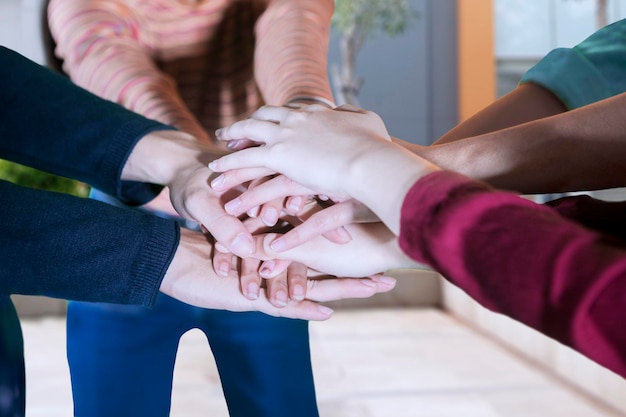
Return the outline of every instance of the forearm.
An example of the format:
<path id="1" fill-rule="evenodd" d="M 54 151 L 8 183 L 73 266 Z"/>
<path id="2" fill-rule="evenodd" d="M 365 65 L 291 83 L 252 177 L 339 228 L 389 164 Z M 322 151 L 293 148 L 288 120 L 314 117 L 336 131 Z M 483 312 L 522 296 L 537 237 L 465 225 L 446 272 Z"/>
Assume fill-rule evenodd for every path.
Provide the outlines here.
<path id="1" fill-rule="evenodd" d="M 51 0 L 49 8 L 49 21 L 52 34 L 57 44 L 56 53 L 64 62 L 64 69 L 74 82 L 99 96 L 120 104 L 127 108 L 144 116 L 176 127 L 193 135 L 203 141 L 209 141 L 207 134 L 182 100 L 174 81 L 156 66 L 149 43 L 152 38 L 143 32 L 143 27 L 134 20 L 134 13 L 125 2 L 115 2 L 115 12 L 111 12 L 109 5 L 96 1 L 68 0 Z"/>
<path id="2" fill-rule="evenodd" d="M 152 305 L 164 276 L 178 245 L 179 231 L 176 223 L 135 211 L 116 208 L 102 203 L 61 194 L 29 189 L 0 181 L 0 200 L 12 203 L 0 205 L 1 216 L 4 220 L 0 227 L 0 261 L 2 265 L 2 293 L 9 294 L 42 295 L 53 297 L 86 301 L 131 304 Z"/>
<path id="3" fill-rule="evenodd" d="M 185 170 L 206 169 L 208 163 L 225 154 L 212 146 L 200 144 L 189 135 L 176 131 L 155 131 L 142 138 L 132 150 L 123 168 L 121 176 L 123 180 L 152 183 L 168 186 L 179 175 Z"/>
<path id="4" fill-rule="evenodd" d="M 332 97 L 327 74 L 327 59 L 330 34 L 330 23 L 335 3 L 331 0 L 270 0 L 267 9 L 259 19 L 256 26 L 255 71 L 257 82 L 267 104 L 282 105 L 294 98 L 305 96 L 319 97 L 332 101 Z"/>
<path id="5" fill-rule="evenodd" d="M 128 155 L 137 141 L 151 131 L 171 128 L 149 120 L 108 101 L 103 100 L 71 83 L 68 79 L 34 63 L 14 52 L 0 47 L 0 60 L 5 76 L 1 78 L 0 116 L 0 157 L 49 172 L 86 182 L 123 200 L 127 199 L 126 188 L 120 182 L 120 173 Z M 154 190 L 139 184 L 133 184 L 135 197 L 128 203 L 140 203 L 154 197 Z M 50 103 L 63 110 L 51 112 Z"/>
<path id="6" fill-rule="evenodd" d="M 383 142 L 378 150 L 371 150 L 364 152 L 349 165 L 346 177 L 346 187 L 350 195 L 370 208 L 397 237 L 400 227 L 400 208 L 406 194 L 416 181 L 439 168 L 420 158 L 398 145 L 393 145 Z"/>
<path id="7" fill-rule="evenodd" d="M 626 375 L 626 340 L 623 336 L 620 303 L 626 293 L 626 259 L 623 246 L 562 218 L 553 210 L 507 193 L 493 191 L 486 186 L 448 172 L 440 172 L 424 178 L 413 187 L 403 205 L 401 247 L 417 261 L 428 264 L 487 308 L 509 316 L 577 350 L 621 375 Z"/>
<path id="8" fill-rule="evenodd" d="M 536 84 L 528 83 L 519 86 L 514 90 L 449 131 L 436 141 L 435 145 L 447 143 L 466 138 L 481 135 L 542 118 L 562 113 L 568 110 L 564 104 L 553 94 L 548 90 Z"/>
<path id="9" fill-rule="evenodd" d="M 483 180 L 498 188 L 510 189 L 523 193 L 539 193 L 590 190 L 624 186 L 626 182 L 626 140 L 623 135 L 626 128 L 626 95 L 622 95 L 582 108 L 496 132 L 447 144 L 421 149 L 421 155 L 443 168 L 457 171 L 474 178 Z"/>

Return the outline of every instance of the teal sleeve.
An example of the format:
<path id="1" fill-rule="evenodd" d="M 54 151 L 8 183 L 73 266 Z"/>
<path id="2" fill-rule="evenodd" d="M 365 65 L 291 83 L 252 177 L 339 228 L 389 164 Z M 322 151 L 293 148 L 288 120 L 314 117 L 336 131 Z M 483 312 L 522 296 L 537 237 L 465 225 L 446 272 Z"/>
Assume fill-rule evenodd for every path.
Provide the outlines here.
<path id="1" fill-rule="evenodd" d="M 535 83 L 551 91 L 565 104 L 568 109 L 573 109 L 626 92 L 626 18 L 599 30 L 579 44 L 572 48 L 559 48 L 552 51 L 523 76 L 520 83 Z"/>

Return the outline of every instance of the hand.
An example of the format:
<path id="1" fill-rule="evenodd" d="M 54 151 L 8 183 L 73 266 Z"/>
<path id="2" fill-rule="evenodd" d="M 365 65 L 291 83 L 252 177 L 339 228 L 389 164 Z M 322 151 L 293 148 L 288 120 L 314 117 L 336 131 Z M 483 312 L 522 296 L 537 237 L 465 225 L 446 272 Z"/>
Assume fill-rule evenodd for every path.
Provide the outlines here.
<path id="1" fill-rule="evenodd" d="M 247 139 L 265 145 L 260 147 L 244 149 L 223 157 L 211 163 L 210 168 L 219 172 L 244 168 L 266 168 L 270 171 L 282 173 L 302 185 L 337 200 L 347 199 L 351 197 L 343 185 L 343 179 L 349 176 L 352 161 L 356 160 L 361 154 L 376 151 L 384 143 L 389 143 L 391 139 L 382 121 L 376 114 L 352 107 L 341 107 L 335 110 L 330 110 L 322 106 L 312 105 L 300 109 L 266 106 L 256 111 L 250 119 L 238 122 L 216 132 L 216 137 L 223 141 Z"/>
<path id="2" fill-rule="evenodd" d="M 317 204 L 310 196 L 313 191 L 296 183 L 285 176 L 279 175 L 253 188 L 249 188 L 234 199 L 226 203 L 225 209 L 230 215 L 238 216 L 264 204 L 268 201 L 281 201 L 285 199 L 286 204 L 283 210 L 290 215 L 306 221 L 285 234 L 273 247 L 277 251 L 290 249 L 314 237 L 321 235 L 336 243 L 348 243 L 351 238 L 343 226 L 352 223 L 376 222 L 380 220 L 367 207 L 353 199 L 329 205 L 326 209 Z M 249 181 L 251 176 L 262 175 L 266 173 L 263 169 L 259 170 L 251 169 L 250 170 L 228 171 L 213 180 L 211 186 L 217 191 L 221 192 Z M 306 197 L 311 203 L 306 205 L 303 201 Z M 242 171 L 249 171 L 247 175 Z"/>
<path id="3" fill-rule="evenodd" d="M 398 245 L 397 238 L 381 222 L 346 226 L 353 239 L 349 242 L 340 246 L 320 237 L 315 238 L 290 250 L 278 252 L 273 249 L 272 244 L 281 235 L 274 233 L 255 235 L 256 249 L 253 256 L 261 260 L 270 260 L 264 264 L 264 268 L 270 268 L 262 275 L 272 279 L 278 272 L 282 272 L 282 268 L 272 268 L 271 260 L 277 259 L 280 261 L 287 260 L 304 264 L 316 271 L 334 276 L 351 277 L 362 277 L 375 275 L 391 269 L 408 268 L 430 269 L 426 266 L 417 263 L 404 254 Z"/>
<path id="4" fill-rule="evenodd" d="M 348 278 L 338 278 L 330 276 L 322 276 L 317 272 L 311 270 L 305 265 L 295 262 L 289 262 L 283 270 L 274 274 L 272 279 L 260 279 L 258 272 L 258 266 L 260 261 L 249 258 L 242 261 L 242 269 L 240 277 L 242 288 L 245 294 L 246 285 L 251 285 L 256 288 L 257 292 L 254 297 L 247 297 L 253 300 L 259 299 L 259 288 L 264 291 L 264 295 L 274 307 L 283 308 L 289 305 L 290 300 L 297 302 L 310 298 L 309 290 L 315 295 L 317 301 L 329 301 L 347 298 L 367 298 L 377 293 L 387 292 L 395 288 L 396 280 L 390 277 L 374 276 L 360 279 Z M 334 285 L 329 280 L 335 280 Z"/>
<path id="5" fill-rule="evenodd" d="M 376 287 L 361 284 L 361 280 L 317 279 L 307 279 L 307 299 L 300 301 L 289 301 L 284 308 L 274 307 L 262 291 L 257 300 L 249 300 L 241 295 L 239 278 L 233 270 L 228 277 L 219 277 L 212 272 L 210 257 L 211 247 L 206 235 L 181 228 L 181 238 L 177 250 L 161 284 L 160 290 L 170 296 L 192 305 L 204 308 L 220 309 L 232 311 L 258 311 L 274 316 L 313 320 L 324 320 L 330 317 L 332 310 L 316 302 L 327 301 L 356 297 L 367 297 L 379 292 L 387 291 L 393 288 L 393 283 L 376 283 Z"/>
<path id="6" fill-rule="evenodd" d="M 239 122 L 217 132 L 218 139 L 227 141 L 245 138 L 264 144 L 259 147 L 241 150 L 213 161 L 209 166 L 216 172 L 240 169 L 263 168 L 283 174 L 300 184 L 338 201 L 354 198 L 367 206 L 397 235 L 400 229 L 400 208 L 406 194 L 416 181 L 439 168 L 391 141 L 383 123 L 375 113 L 359 110 L 352 107 L 329 110 L 319 106 L 311 106 L 300 109 L 292 109 L 266 106 L 258 110 L 251 119 Z"/>
<path id="7" fill-rule="evenodd" d="M 122 174 L 123 179 L 159 184 L 168 186 L 172 205 L 182 217 L 197 222 L 212 234 L 214 238 L 238 256 L 249 256 L 252 250 L 252 237 L 240 220 L 224 211 L 222 199 L 231 200 L 234 193 L 217 192 L 209 186 L 213 172 L 205 165 L 222 154 L 217 149 L 201 144 L 190 135 L 177 131 L 164 130 L 151 132 L 139 141 L 129 157 Z"/>

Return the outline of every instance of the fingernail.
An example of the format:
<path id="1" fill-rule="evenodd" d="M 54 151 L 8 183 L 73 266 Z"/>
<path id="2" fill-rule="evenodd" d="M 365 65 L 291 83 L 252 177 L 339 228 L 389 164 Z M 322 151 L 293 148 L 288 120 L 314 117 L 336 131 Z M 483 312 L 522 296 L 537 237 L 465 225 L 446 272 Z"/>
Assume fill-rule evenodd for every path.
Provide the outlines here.
<path id="1" fill-rule="evenodd" d="M 219 176 L 213 179 L 210 184 L 213 189 L 217 189 L 224 185 L 225 179 L 224 175 L 219 175 Z"/>
<path id="2" fill-rule="evenodd" d="M 293 213 L 298 213 L 300 210 L 302 203 L 303 199 L 300 197 L 293 197 L 290 201 L 288 207 Z"/>
<path id="3" fill-rule="evenodd" d="M 295 300 L 300 301 L 304 299 L 304 290 L 302 286 L 298 285 L 297 285 L 293 287 L 292 291 L 292 295 Z"/>
<path id="4" fill-rule="evenodd" d="M 215 131 L 215 137 L 219 139 L 221 137 L 223 130 L 220 128 Z"/>
<path id="5" fill-rule="evenodd" d="M 270 248 L 275 251 L 278 252 L 284 251 L 286 247 L 286 243 L 284 239 L 283 238 L 279 238 L 270 243 Z"/>
<path id="6" fill-rule="evenodd" d="M 238 140 L 234 140 L 227 142 L 226 147 L 231 150 L 237 148 L 240 143 L 240 141 Z"/>
<path id="7" fill-rule="evenodd" d="M 257 218 L 260 210 L 260 207 L 258 206 L 247 211 L 247 215 L 252 218 Z"/>
<path id="8" fill-rule="evenodd" d="M 231 214 L 235 213 L 237 208 L 240 206 L 241 202 L 240 198 L 236 198 L 232 200 L 225 204 L 224 208 L 227 213 Z"/>
<path id="9" fill-rule="evenodd" d="M 330 316 L 332 313 L 333 315 L 334 310 L 326 306 L 320 305 L 318 305 L 318 310 L 323 314 L 327 316 Z"/>
<path id="10" fill-rule="evenodd" d="M 367 278 L 365 278 L 361 280 L 361 282 L 362 284 L 370 287 L 376 287 L 377 285 L 377 283 L 371 279 Z"/>
<path id="11" fill-rule="evenodd" d="M 207 165 L 210 170 L 215 171 L 216 165 L 215 161 L 213 161 L 211 162 Z"/>
<path id="12" fill-rule="evenodd" d="M 264 262 L 263 265 L 260 270 L 259 273 L 263 278 L 268 278 L 270 277 L 272 272 L 275 265 L 275 263 L 272 259 L 268 261 Z"/>
<path id="13" fill-rule="evenodd" d="M 215 245 L 215 249 L 220 252 L 223 253 L 230 253 L 230 250 L 220 242 L 216 242 Z"/>
<path id="14" fill-rule="evenodd" d="M 221 263 L 219 266 L 219 271 L 218 271 L 220 275 L 225 277 L 229 275 L 228 274 L 230 269 L 229 265 L 225 263 Z"/>
<path id="15" fill-rule="evenodd" d="M 389 285 L 395 285 L 397 281 L 395 278 L 387 276 L 381 276 L 377 278 L 380 282 Z"/>
<path id="16" fill-rule="evenodd" d="M 346 243 L 352 240 L 352 238 L 348 231 L 347 231 L 345 227 L 342 226 L 336 229 L 336 231 L 338 236 L 342 242 Z"/>
<path id="17" fill-rule="evenodd" d="M 275 301 L 279 306 L 283 307 L 287 305 L 288 298 L 286 292 L 281 290 L 282 291 L 278 291 L 275 295 Z"/>
<path id="18" fill-rule="evenodd" d="M 259 287 L 257 283 L 251 282 L 253 283 L 248 284 L 247 291 L 247 296 L 251 299 L 256 300 L 258 297 Z"/>
<path id="19" fill-rule="evenodd" d="M 275 225 L 278 219 L 278 211 L 271 207 L 267 207 L 263 212 L 262 217 L 263 215 L 262 220 L 266 225 L 271 227 Z"/>
<path id="20" fill-rule="evenodd" d="M 244 233 L 239 233 L 233 241 L 232 246 L 233 252 L 240 256 L 248 256 L 252 254 L 253 250 L 253 243 L 252 238 L 248 235 Z"/>

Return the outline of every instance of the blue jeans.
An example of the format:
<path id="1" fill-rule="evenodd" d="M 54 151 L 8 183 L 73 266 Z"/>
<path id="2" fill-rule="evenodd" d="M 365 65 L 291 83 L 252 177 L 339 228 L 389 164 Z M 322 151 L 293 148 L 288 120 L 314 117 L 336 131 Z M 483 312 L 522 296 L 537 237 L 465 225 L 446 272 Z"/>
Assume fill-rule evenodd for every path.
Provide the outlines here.
<path id="1" fill-rule="evenodd" d="M 174 364 L 180 337 L 190 329 L 198 328 L 206 334 L 218 368 L 227 405 L 231 417 L 280 417 L 285 416 L 318 417 L 309 346 L 308 322 L 304 321 L 272 317 L 258 312 L 239 313 L 198 308 L 178 301 L 160 293 L 155 306 L 150 309 L 144 307 L 80 302 L 69 302 L 67 314 L 67 349 L 76 417 L 114 416 L 157 417 L 169 415 Z M 95 199 L 110 200 L 108 196 L 92 195 Z"/>

